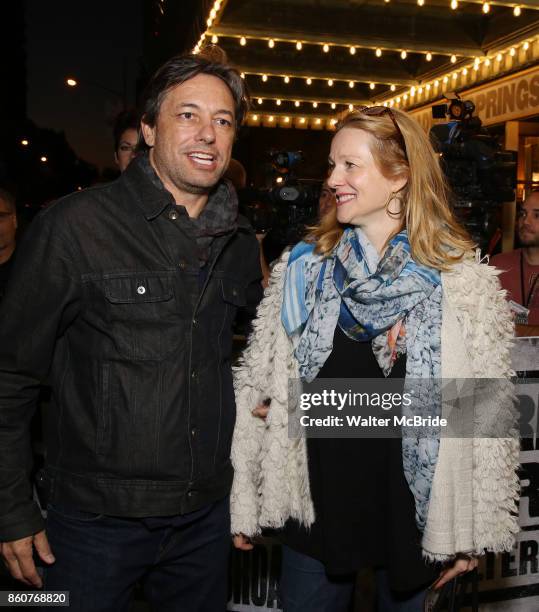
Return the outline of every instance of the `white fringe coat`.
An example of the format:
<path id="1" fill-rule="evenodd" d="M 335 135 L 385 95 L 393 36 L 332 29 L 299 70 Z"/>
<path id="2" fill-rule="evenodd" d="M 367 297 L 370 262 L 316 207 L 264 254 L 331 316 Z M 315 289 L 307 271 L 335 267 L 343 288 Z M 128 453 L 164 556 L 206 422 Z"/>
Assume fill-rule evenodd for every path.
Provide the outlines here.
<path id="1" fill-rule="evenodd" d="M 263 300 L 259 306 L 252 333 L 240 363 L 235 369 L 235 384 L 237 419 L 232 448 L 232 458 L 235 474 L 231 497 L 232 532 L 254 536 L 264 527 L 281 528 L 290 516 L 307 527 L 314 522 L 315 516 L 310 490 L 305 438 L 291 439 L 288 435 L 288 380 L 299 377 L 292 344 L 282 325 L 280 316 L 284 281 L 288 257 L 286 252 L 275 266 Z M 442 438 L 431 491 L 427 521 L 422 540 L 423 555 L 430 560 L 446 560 L 461 552 L 478 554 L 511 550 L 518 530 L 518 511 L 519 481 L 516 473 L 519 457 L 519 438 L 515 435 L 507 438 Z M 443 296 L 441 341 L 442 379 L 486 378 L 491 379 L 507 379 L 513 375 L 510 355 L 513 327 L 504 292 L 500 289 L 497 270 L 470 258 L 454 266 L 450 272 L 442 274 Z M 512 384 L 507 383 L 505 394 L 488 411 L 489 420 L 505 422 L 514 417 Z M 271 407 L 266 422 L 250 413 L 263 398 L 271 398 Z"/>

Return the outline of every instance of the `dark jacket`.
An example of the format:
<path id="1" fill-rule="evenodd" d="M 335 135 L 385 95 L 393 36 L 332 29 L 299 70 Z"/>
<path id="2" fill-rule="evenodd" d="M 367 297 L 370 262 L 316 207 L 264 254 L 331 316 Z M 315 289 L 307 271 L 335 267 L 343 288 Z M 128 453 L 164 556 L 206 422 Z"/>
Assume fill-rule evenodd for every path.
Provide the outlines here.
<path id="1" fill-rule="evenodd" d="M 17 539 L 39 531 L 44 526 L 30 486 L 29 423 L 35 407 L 39 385 L 47 379 L 53 390 L 53 401 L 45 416 L 46 465 L 44 477 L 51 501 L 65 503 L 86 511 L 129 517 L 164 516 L 192 511 L 228 494 L 233 472 L 228 454 L 236 415 L 231 370 L 232 324 L 238 307 L 249 307 L 253 313 L 261 293 L 258 243 L 250 226 L 241 216 L 233 230 L 213 240 L 210 259 L 201 273 L 194 238 L 174 222 L 177 217 L 171 195 L 151 182 L 136 159 L 117 181 L 67 196 L 40 214 L 32 224 L 21 247 L 0 312 L 0 541 Z"/>

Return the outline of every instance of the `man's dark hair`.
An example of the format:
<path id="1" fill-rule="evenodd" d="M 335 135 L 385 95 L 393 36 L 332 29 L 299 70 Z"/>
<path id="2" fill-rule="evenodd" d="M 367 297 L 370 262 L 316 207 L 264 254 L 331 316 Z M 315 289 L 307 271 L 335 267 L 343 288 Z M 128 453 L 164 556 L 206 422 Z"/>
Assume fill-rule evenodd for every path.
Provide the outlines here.
<path id="1" fill-rule="evenodd" d="M 128 129 L 134 129 L 138 132 L 140 125 L 140 118 L 138 112 L 134 109 L 128 109 L 119 113 L 114 122 L 113 130 L 114 146 L 114 151 L 117 152 L 119 147 L 122 134 Z"/>
<path id="2" fill-rule="evenodd" d="M 179 55 L 172 58 L 159 68 L 147 85 L 143 99 L 142 116 L 143 121 L 150 126 L 154 126 L 163 100 L 167 93 L 173 88 L 200 74 L 215 76 L 225 83 L 233 96 L 235 109 L 236 130 L 240 127 L 248 108 L 248 97 L 244 81 L 235 69 L 226 64 L 226 53 L 216 46 L 210 46 L 197 55 Z"/>
<path id="3" fill-rule="evenodd" d="M 14 195 L 10 192 L 5 189 L 0 188 L 0 199 L 6 203 L 10 213 L 16 213 L 16 201 Z"/>

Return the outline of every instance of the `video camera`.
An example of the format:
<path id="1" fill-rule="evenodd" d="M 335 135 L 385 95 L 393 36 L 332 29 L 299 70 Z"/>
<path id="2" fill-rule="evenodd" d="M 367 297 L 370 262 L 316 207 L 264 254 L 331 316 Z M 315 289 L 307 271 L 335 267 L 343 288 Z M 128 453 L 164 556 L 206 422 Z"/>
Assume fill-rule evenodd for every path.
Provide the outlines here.
<path id="1" fill-rule="evenodd" d="M 471 234 L 475 242 L 484 248 L 499 225 L 500 207 L 502 203 L 514 201 L 516 182 L 516 152 L 502 150 L 497 138 L 484 128 L 479 117 L 473 115 L 476 106 L 470 100 L 462 101 L 457 94 L 447 94 L 448 104 L 436 105 L 432 107 L 433 118 L 438 119 L 447 117 L 450 121 L 433 126 L 430 131 L 431 141 L 442 158 L 442 167 L 450 185 L 453 197 L 452 204 L 459 219 Z"/>
<path id="2" fill-rule="evenodd" d="M 241 212 L 248 218 L 257 233 L 266 233 L 271 231 L 272 239 L 281 250 L 286 246 L 296 243 L 301 240 L 305 232 L 305 227 L 316 222 L 318 211 L 318 202 L 322 182 L 318 181 L 296 178 L 295 167 L 305 160 L 301 151 L 280 151 L 272 150 L 267 153 L 276 185 L 268 189 L 247 188 L 242 190 L 238 193 Z"/>

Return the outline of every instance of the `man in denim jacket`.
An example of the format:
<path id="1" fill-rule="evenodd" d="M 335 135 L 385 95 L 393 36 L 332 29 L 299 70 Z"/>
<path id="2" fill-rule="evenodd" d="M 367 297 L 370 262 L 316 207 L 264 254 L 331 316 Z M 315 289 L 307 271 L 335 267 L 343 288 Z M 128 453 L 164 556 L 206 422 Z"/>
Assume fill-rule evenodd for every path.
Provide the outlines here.
<path id="1" fill-rule="evenodd" d="M 171 58 L 154 76 L 147 89 L 140 127 L 150 153 L 137 157 L 117 181 L 67 196 L 48 208 L 34 221 L 22 246 L 0 313 L 0 538 L 3 556 L 12 575 L 31 587 L 70 591 L 72 610 L 127 611 L 134 583 L 140 581 L 155 608 L 213 612 L 225 608 L 229 546 L 229 494 L 233 472 L 229 457 L 235 410 L 231 370 L 232 323 L 238 307 L 253 312 L 261 292 L 258 246 L 253 230 L 237 213 L 237 197 L 230 183 L 222 180 L 247 103 L 242 78 L 214 54 Z M 46 527 L 31 491 L 28 429 L 40 384 L 46 380 L 53 386 L 53 401 L 45 416 L 46 467 L 40 477 L 49 499 Z M 33 562 L 33 550 L 45 565 L 43 582 Z"/>

